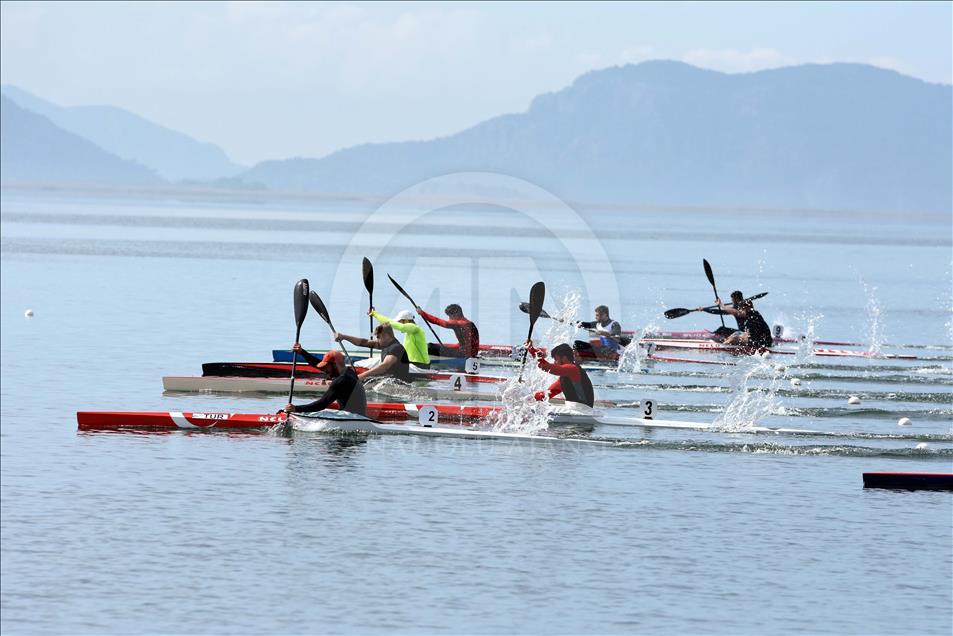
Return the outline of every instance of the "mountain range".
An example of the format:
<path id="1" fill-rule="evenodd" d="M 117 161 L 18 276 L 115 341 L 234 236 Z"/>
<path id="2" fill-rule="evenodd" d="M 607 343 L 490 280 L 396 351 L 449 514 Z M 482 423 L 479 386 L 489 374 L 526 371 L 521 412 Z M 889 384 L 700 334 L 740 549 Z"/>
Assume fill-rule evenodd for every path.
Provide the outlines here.
<path id="1" fill-rule="evenodd" d="M 526 112 L 501 115 L 450 136 L 424 141 L 366 144 L 341 150 L 324 157 L 266 161 L 240 172 L 219 148 L 199 142 L 119 109 L 105 106 L 62 108 L 6 85 L 4 94 L 64 132 L 89 141 L 116 158 L 134 160 L 169 181 L 232 178 L 232 185 L 259 183 L 272 190 L 389 196 L 434 176 L 470 171 L 491 171 L 530 181 L 567 200 L 653 205 L 725 206 L 953 212 L 953 86 L 929 83 L 891 71 L 859 64 L 806 65 L 731 75 L 670 61 L 655 61 L 588 72 L 563 90 L 535 97 Z M 8 117 L 3 113 L 4 180 L 14 173 L 40 175 L 45 167 L 34 142 L 29 169 L 21 166 L 17 146 L 39 131 L 37 122 L 8 144 Z M 56 145 L 48 145 L 52 166 L 62 164 Z"/>
<path id="2" fill-rule="evenodd" d="M 138 162 L 152 169 L 164 179 L 172 182 L 186 180 L 211 180 L 235 176 L 245 168 L 230 161 L 222 149 L 213 144 L 200 142 L 184 134 L 152 122 L 124 109 L 106 105 L 63 107 L 35 96 L 15 86 L 3 85 L 0 89 L 3 95 L 24 109 L 46 117 L 59 128 L 91 141 L 102 149 L 120 158 Z"/>

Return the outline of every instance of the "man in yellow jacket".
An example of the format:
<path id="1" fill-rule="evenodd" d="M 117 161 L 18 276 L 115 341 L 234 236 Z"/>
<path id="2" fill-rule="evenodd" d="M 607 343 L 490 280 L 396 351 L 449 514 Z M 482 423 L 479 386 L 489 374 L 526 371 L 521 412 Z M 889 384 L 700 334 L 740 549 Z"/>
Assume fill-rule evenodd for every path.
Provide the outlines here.
<path id="1" fill-rule="evenodd" d="M 392 319 L 383 315 L 372 308 L 368 313 L 381 324 L 390 326 L 396 331 L 404 333 L 403 346 L 407 354 L 410 363 L 422 368 L 429 368 L 430 364 L 426 337 L 422 328 L 414 323 L 414 314 L 406 310 L 400 312 Z"/>

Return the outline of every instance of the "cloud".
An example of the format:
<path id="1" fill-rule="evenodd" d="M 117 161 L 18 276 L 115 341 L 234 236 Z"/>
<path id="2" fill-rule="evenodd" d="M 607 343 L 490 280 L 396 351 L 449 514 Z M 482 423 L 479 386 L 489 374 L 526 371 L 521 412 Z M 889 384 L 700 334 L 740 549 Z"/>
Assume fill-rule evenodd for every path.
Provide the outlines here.
<path id="1" fill-rule="evenodd" d="M 681 57 L 682 61 L 699 67 L 731 73 L 744 72 L 750 72 L 795 64 L 796 60 L 772 48 L 756 48 L 746 51 L 734 49 L 710 49 L 701 48 L 688 51 Z"/>

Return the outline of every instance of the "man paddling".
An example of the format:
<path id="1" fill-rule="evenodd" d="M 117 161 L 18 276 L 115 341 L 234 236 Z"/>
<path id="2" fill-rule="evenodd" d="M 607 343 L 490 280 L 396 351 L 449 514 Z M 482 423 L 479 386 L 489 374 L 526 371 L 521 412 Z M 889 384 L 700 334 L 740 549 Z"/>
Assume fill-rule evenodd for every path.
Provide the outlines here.
<path id="1" fill-rule="evenodd" d="M 431 356 L 440 356 L 470 358 L 477 357 L 480 346 L 479 332 L 475 324 L 464 316 L 462 309 L 458 304 L 450 304 L 444 309 L 448 319 L 442 319 L 426 312 L 419 306 L 416 307 L 417 313 L 430 323 L 452 330 L 458 340 L 457 344 L 440 345 L 432 343 L 428 345 L 428 351 Z"/>
<path id="2" fill-rule="evenodd" d="M 616 352 L 623 346 L 629 344 L 630 339 L 623 336 L 620 323 L 610 317 L 609 308 L 603 304 L 595 308 L 595 321 L 578 322 L 576 326 L 590 331 L 599 340 L 590 342 L 577 339 L 574 344 L 575 349 L 584 355 L 597 355 L 603 352 Z"/>
<path id="3" fill-rule="evenodd" d="M 286 413 L 303 412 L 314 412 L 323 410 L 336 403 L 340 409 L 363 416 L 367 416 L 367 401 L 364 388 L 355 371 L 346 365 L 344 357 L 341 352 L 335 350 L 327 351 L 319 362 L 315 356 L 303 349 L 299 343 L 295 343 L 292 349 L 302 355 L 308 363 L 325 372 L 332 381 L 322 397 L 310 403 L 296 406 L 290 403 L 283 409 Z"/>
<path id="4" fill-rule="evenodd" d="M 594 403 L 594 392 L 592 384 L 585 370 L 576 362 L 573 349 L 570 345 L 563 343 L 553 348 L 551 352 L 553 359 L 552 363 L 546 360 L 544 355 L 533 347 L 531 339 L 525 343 L 528 354 L 537 358 L 539 368 L 551 374 L 558 376 L 557 380 L 545 391 L 536 392 L 534 397 L 538 401 L 542 401 L 548 392 L 549 399 L 562 392 L 566 401 L 580 403 L 592 407 Z"/>
<path id="5" fill-rule="evenodd" d="M 742 292 L 736 290 L 731 293 L 732 305 L 724 305 L 719 298 L 715 298 L 716 308 L 700 308 L 708 313 L 730 315 L 735 317 L 739 329 L 725 339 L 724 344 L 749 347 L 756 350 L 771 347 L 773 342 L 770 328 L 759 312 L 754 309 L 752 301 L 745 299 Z"/>
<path id="6" fill-rule="evenodd" d="M 407 354 L 409 362 L 421 368 L 430 368 L 430 361 L 426 336 L 422 328 L 415 323 L 413 313 L 407 310 L 400 311 L 392 320 L 381 314 L 371 307 L 368 313 L 381 324 L 390 326 L 396 331 L 404 333 L 403 346 Z"/>
<path id="7" fill-rule="evenodd" d="M 338 342 L 345 340 L 358 346 L 372 348 L 381 350 L 380 362 L 360 375 L 366 383 L 367 378 L 374 377 L 393 377 L 405 382 L 411 382 L 408 354 L 405 349 L 396 339 L 393 329 L 390 325 L 380 324 L 374 329 L 375 339 L 367 339 L 335 332 L 334 339 Z"/>

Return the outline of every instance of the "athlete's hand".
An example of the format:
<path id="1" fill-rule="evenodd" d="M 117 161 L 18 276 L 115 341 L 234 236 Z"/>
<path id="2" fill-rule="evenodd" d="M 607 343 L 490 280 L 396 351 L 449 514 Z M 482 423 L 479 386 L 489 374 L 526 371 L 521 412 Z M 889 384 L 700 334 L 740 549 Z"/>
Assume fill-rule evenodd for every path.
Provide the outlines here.
<path id="1" fill-rule="evenodd" d="M 542 391 L 537 391 L 534 395 L 535 400 L 538 401 L 542 401 L 544 398 L 544 392 Z"/>
<path id="2" fill-rule="evenodd" d="M 291 413 L 295 412 L 295 406 L 291 403 L 290 403 L 286 405 L 286 407 L 282 410 L 286 413 Z"/>
<path id="3" fill-rule="evenodd" d="M 341 342 L 344 338 L 342 334 L 338 332 L 334 332 L 334 340 L 337 342 Z"/>
<path id="4" fill-rule="evenodd" d="M 300 353 L 302 349 L 300 343 L 296 342 L 292 347 L 292 351 Z"/>
<path id="5" fill-rule="evenodd" d="M 376 309 L 372 306 L 368 308 L 367 315 L 372 315 L 375 310 Z"/>
<path id="6" fill-rule="evenodd" d="M 422 315 L 423 311 L 423 310 L 419 305 L 414 307 L 418 315 Z"/>

